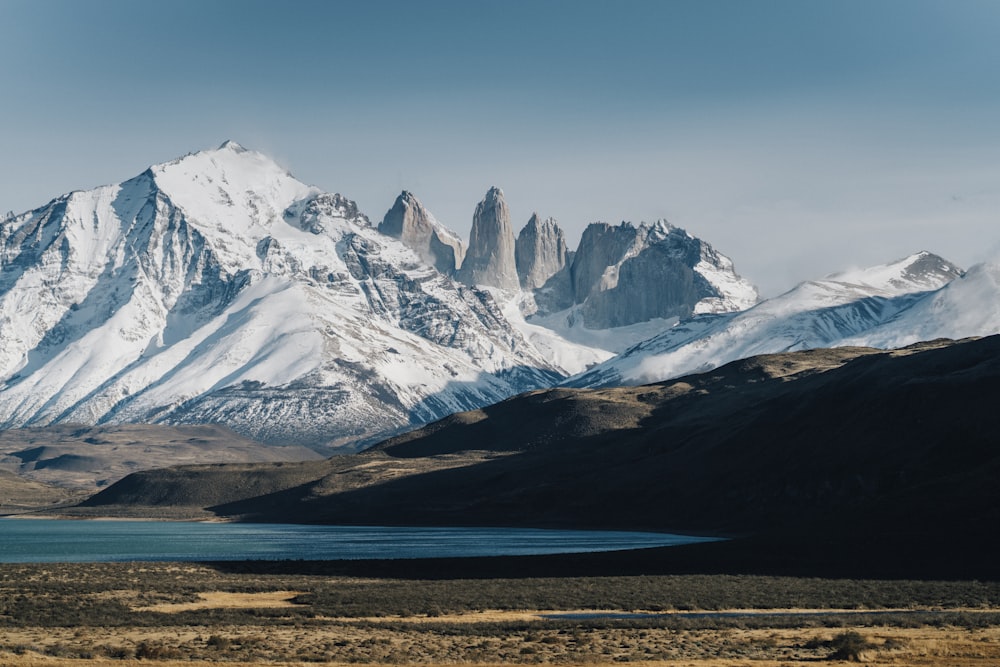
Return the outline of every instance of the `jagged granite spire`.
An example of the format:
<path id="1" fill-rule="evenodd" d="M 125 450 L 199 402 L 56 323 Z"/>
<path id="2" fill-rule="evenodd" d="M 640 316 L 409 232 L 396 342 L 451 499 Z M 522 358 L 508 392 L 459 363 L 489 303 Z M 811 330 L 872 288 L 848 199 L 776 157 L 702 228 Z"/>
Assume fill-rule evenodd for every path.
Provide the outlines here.
<path id="1" fill-rule="evenodd" d="M 455 234 L 439 223 L 413 194 L 404 190 L 396 199 L 392 207 L 385 215 L 378 228 L 381 233 L 399 239 L 406 245 L 418 253 L 422 260 L 433 266 L 440 272 L 448 275 L 453 274 L 462 263 L 466 250 L 464 242 Z"/>
<path id="2" fill-rule="evenodd" d="M 515 246 L 516 268 L 522 287 L 526 289 L 534 289 L 542 287 L 551 278 L 566 266 L 568 252 L 564 233 L 552 217 L 542 222 L 537 213 L 533 213 L 528 223 L 519 233 Z"/>
<path id="3" fill-rule="evenodd" d="M 515 254 L 515 240 L 510 221 L 510 214 L 501 189 L 493 186 L 477 206 L 474 216 L 467 255 L 457 275 L 459 281 L 469 285 L 481 285 L 513 290 L 519 289 L 520 283 L 517 272 Z"/>

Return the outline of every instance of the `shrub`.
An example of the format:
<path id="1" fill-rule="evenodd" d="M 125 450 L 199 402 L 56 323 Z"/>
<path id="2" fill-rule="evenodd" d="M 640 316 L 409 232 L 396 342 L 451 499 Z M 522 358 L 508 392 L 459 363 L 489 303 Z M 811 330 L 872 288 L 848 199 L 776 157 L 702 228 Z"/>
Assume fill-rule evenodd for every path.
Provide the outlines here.
<path id="1" fill-rule="evenodd" d="M 859 633 L 855 631 L 848 631 L 836 635 L 827 645 L 834 650 L 827 658 L 831 660 L 844 660 L 859 661 L 862 653 L 875 647 L 870 643 Z"/>
<path id="2" fill-rule="evenodd" d="M 135 648 L 135 658 L 141 660 L 145 659 L 154 660 L 160 660 L 171 659 L 180 657 L 180 651 L 174 648 L 165 646 L 157 643 L 143 641 Z"/>

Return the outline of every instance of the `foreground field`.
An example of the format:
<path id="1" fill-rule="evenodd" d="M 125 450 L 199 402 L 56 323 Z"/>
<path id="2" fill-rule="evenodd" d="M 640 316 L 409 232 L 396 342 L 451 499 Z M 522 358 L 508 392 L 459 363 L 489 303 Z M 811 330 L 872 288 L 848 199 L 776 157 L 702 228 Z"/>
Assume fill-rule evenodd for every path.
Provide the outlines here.
<path id="1" fill-rule="evenodd" d="M 1000 584 L 976 582 L 859 581 L 736 576 L 658 576 L 415 580 L 370 578 L 324 573 L 320 564 L 303 564 L 299 572 L 268 573 L 268 567 L 152 563 L 0 565 L 0 666 L 13 667 L 34 665 L 96 667 L 153 661 L 164 665 L 194 661 L 238 663 L 527 663 L 604 664 L 623 662 L 682 665 L 786 665 L 822 660 L 831 665 L 853 659 L 884 665 L 1000 665 Z"/>
<path id="2" fill-rule="evenodd" d="M 19 655 L 0 653 L 0 664 L 12 667 L 47 666 L 97 667 L 136 664 L 190 665 L 194 661 L 246 664 L 265 662 L 294 663 L 322 662 L 383 664 L 418 663 L 443 664 L 509 664 L 513 663 L 604 664 L 621 663 L 720 666 L 752 665 L 756 667 L 778 667 L 820 660 L 827 664 L 851 664 L 851 657 L 839 657 L 831 646 L 845 631 L 828 629 L 744 630 L 586 629 L 556 630 L 539 627 L 512 631 L 501 636 L 472 627 L 468 633 L 458 635 L 429 631 L 338 625 L 319 630 L 281 630 L 250 626 L 208 628 L 197 627 L 145 633 L 130 628 L 112 637 L 97 635 L 90 640 L 112 639 L 124 654 L 134 643 L 140 657 L 57 658 L 26 652 Z M 855 659 L 871 665 L 947 665 L 956 667 L 997 665 L 1000 660 L 1000 635 L 995 628 L 974 630 L 951 628 L 878 628 L 861 628 L 860 632 L 871 647 L 860 651 Z M 68 631 L 59 635 L 59 645 L 65 647 L 81 640 Z M 285 644 L 285 650 L 275 650 L 279 644 Z"/>

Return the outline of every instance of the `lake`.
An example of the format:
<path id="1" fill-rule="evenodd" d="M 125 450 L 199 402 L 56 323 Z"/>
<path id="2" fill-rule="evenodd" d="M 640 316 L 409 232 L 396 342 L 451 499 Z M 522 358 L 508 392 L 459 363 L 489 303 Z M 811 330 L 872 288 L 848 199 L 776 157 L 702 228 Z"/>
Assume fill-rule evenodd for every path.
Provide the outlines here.
<path id="1" fill-rule="evenodd" d="M 548 554 L 590 552 L 680 545 L 713 540 L 709 538 L 646 532 L 557 530 L 506 528 L 441 528 L 413 527 L 327 526 L 279 524 L 82 520 L 0 519 L 0 562 L 97 562 L 120 561 L 266 560 L 298 559 L 311 560 L 382 559 Z"/>

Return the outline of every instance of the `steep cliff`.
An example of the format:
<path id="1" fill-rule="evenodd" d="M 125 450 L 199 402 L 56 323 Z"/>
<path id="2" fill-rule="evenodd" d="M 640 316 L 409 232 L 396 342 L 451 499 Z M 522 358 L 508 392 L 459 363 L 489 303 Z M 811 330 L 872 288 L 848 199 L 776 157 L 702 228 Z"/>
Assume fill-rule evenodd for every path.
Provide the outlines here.
<path id="1" fill-rule="evenodd" d="M 530 290 L 544 286 L 549 279 L 564 269 L 567 263 L 568 253 L 564 232 L 551 217 L 542 222 L 537 213 L 534 213 L 527 224 L 520 232 L 516 240 L 515 253 L 517 271 L 522 288 Z"/>
<path id="2" fill-rule="evenodd" d="M 457 274 L 459 281 L 468 285 L 477 285 L 495 287 L 510 290 L 518 290 L 520 286 L 516 265 L 515 252 L 515 239 L 510 221 L 510 214 L 502 192 L 498 187 L 492 187 L 476 208 L 473 220 L 468 251 L 462 265 Z"/>

